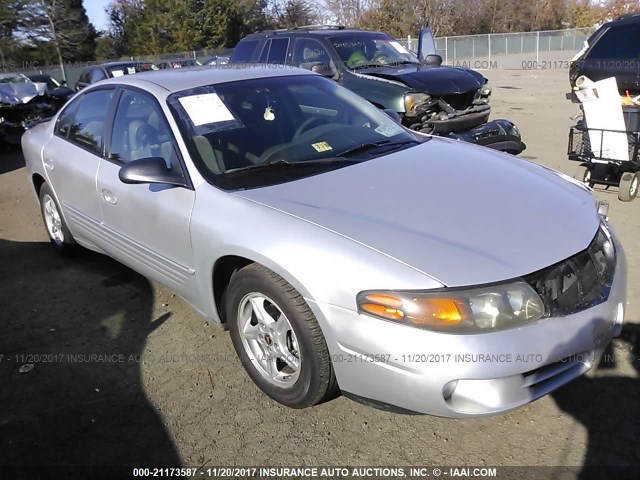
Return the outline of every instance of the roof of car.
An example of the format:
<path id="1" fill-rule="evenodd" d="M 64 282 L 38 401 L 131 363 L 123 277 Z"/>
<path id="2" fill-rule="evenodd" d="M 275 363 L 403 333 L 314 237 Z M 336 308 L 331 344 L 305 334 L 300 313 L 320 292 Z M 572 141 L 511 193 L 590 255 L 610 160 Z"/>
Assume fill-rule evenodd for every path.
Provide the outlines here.
<path id="1" fill-rule="evenodd" d="M 268 35 L 287 34 L 310 34 L 322 36 L 329 36 L 337 34 L 357 34 L 361 33 L 378 34 L 381 32 L 364 30 L 352 28 L 348 29 L 342 26 L 312 26 L 308 27 L 300 27 L 291 29 L 273 30 L 267 30 L 250 34 L 244 38 L 261 37 Z"/>
<path id="2" fill-rule="evenodd" d="M 623 24 L 632 24 L 640 22 L 640 12 L 635 12 L 631 13 L 624 14 L 606 23 L 602 26 L 609 26 Z"/>
<path id="3" fill-rule="evenodd" d="M 247 66 L 242 64 L 212 66 L 203 66 L 187 69 L 171 69 L 138 73 L 134 75 L 123 76 L 99 82 L 102 86 L 107 83 L 114 84 L 139 84 L 142 82 L 155 84 L 171 92 L 184 90 L 201 86 L 266 77 L 274 77 L 296 75 L 317 75 L 307 70 L 288 66 L 259 64 Z"/>

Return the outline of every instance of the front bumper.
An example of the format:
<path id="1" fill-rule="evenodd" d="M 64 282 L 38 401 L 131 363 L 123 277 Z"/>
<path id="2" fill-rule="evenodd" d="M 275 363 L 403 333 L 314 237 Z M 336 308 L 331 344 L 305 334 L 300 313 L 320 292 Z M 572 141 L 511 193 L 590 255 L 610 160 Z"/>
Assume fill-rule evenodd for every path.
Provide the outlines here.
<path id="1" fill-rule="evenodd" d="M 324 303 L 308 302 L 317 317 L 323 320 L 323 328 L 340 388 L 347 395 L 381 407 L 393 407 L 405 411 L 457 418 L 485 416 L 507 411 L 532 402 L 591 369 L 596 363 L 613 337 L 620 333 L 626 304 L 626 260 L 621 246 L 616 242 L 617 260 L 615 275 L 607 301 L 572 315 L 546 318 L 514 329 L 475 335 L 455 335 L 432 332 L 376 319 L 347 309 Z"/>

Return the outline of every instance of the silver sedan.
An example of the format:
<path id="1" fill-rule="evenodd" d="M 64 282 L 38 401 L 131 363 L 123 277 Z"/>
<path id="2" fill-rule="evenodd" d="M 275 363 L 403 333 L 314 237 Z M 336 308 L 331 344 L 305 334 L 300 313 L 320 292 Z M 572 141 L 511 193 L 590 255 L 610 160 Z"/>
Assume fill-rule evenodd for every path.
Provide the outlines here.
<path id="1" fill-rule="evenodd" d="M 587 188 L 558 173 L 527 161 L 480 147 L 409 131 L 383 112 L 329 80 L 307 71 L 261 66 L 244 69 L 202 69 L 148 73 L 105 80 L 80 92 L 52 120 L 30 129 L 21 140 L 31 184 L 40 203 L 45 225 L 53 245 L 61 254 L 70 255 L 80 246 L 106 254 L 172 289 L 209 320 L 225 324 L 246 371 L 261 390 L 275 400 L 296 409 L 317 404 L 338 391 L 361 402 L 383 408 L 455 417 L 481 416 L 505 411 L 531 402 L 589 370 L 622 326 L 626 301 L 626 265 L 623 250 Z"/>

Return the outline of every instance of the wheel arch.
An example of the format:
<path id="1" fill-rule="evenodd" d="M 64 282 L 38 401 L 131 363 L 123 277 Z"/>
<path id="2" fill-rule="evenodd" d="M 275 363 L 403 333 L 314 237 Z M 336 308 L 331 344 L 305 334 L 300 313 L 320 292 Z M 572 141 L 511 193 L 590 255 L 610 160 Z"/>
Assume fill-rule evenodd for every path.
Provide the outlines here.
<path id="1" fill-rule="evenodd" d="M 39 197 L 42 186 L 46 181 L 40 174 L 36 173 L 35 172 L 32 176 L 32 180 L 33 186 L 37 197 L 38 196 Z"/>

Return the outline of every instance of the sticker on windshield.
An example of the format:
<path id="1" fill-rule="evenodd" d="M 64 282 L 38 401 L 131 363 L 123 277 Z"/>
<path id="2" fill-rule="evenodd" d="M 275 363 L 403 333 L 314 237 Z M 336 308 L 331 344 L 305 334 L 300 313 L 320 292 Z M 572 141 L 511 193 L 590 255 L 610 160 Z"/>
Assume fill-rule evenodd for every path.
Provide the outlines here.
<path id="1" fill-rule="evenodd" d="M 391 137 L 399 134 L 403 132 L 403 129 L 398 125 L 392 122 L 387 122 L 389 123 L 382 124 L 375 129 L 376 132 L 387 137 Z"/>
<path id="2" fill-rule="evenodd" d="M 127 73 L 130 74 L 135 74 L 136 72 L 136 71 L 135 67 L 127 67 Z"/>
<path id="3" fill-rule="evenodd" d="M 333 149 L 327 142 L 324 141 L 322 142 L 315 143 L 311 145 L 317 152 L 324 152 L 329 151 Z"/>
<path id="4" fill-rule="evenodd" d="M 404 54 L 408 54 L 409 52 L 408 50 L 399 43 L 396 41 L 390 41 L 389 44 L 396 50 L 400 53 Z"/>
<path id="5" fill-rule="evenodd" d="M 235 120 L 233 115 L 216 93 L 196 95 L 179 98 L 179 100 L 195 127 L 196 126 Z"/>
<path id="6" fill-rule="evenodd" d="M 122 70 L 115 70 L 111 72 L 113 77 L 119 77 L 124 75 L 124 71 Z"/>

